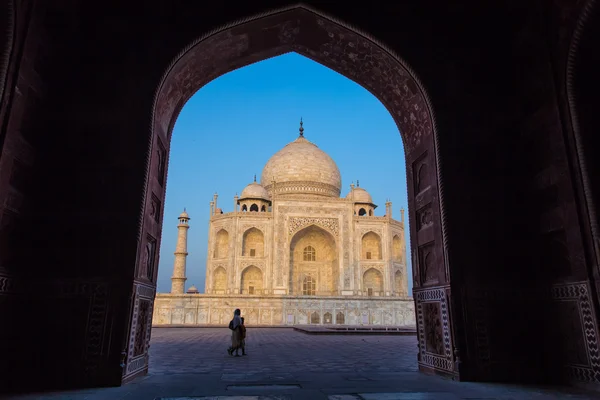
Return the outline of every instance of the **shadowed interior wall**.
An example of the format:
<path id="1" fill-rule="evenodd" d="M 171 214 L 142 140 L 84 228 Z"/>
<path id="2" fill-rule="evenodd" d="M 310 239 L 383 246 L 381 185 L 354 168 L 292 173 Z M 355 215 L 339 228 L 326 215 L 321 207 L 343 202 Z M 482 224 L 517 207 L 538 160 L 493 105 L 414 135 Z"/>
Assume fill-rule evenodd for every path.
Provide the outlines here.
<path id="1" fill-rule="evenodd" d="M 600 369 L 598 354 L 598 298 L 593 284 L 599 275 L 588 209 L 595 204 L 586 201 L 581 176 L 598 170 L 592 162 L 589 171 L 580 171 L 567 99 L 566 66 L 573 33 L 586 2 L 461 1 L 448 4 L 426 0 L 380 5 L 370 13 L 335 1 L 316 7 L 364 30 L 398 53 L 417 73 L 431 100 L 437 125 L 439 163 L 445 199 L 443 218 L 446 228 L 445 253 L 433 255 L 416 230 L 418 224 L 428 224 L 428 208 L 413 206 L 411 244 L 424 243 L 412 248 L 417 310 L 420 314 L 420 366 L 426 370 L 431 363 L 430 354 L 441 354 L 447 361 L 446 373 L 464 380 L 570 380 L 599 383 Z M 162 215 L 146 215 L 140 211 L 145 199 L 151 117 L 157 87 L 167 67 L 184 47 L 210 30 L 267 9 L 272 5 L 209 6 L 185 2 L 144 4 L 143 12 L 132 3 L 92 10 L 79 0 L 44 1 L 15 1 L 16 16 L 4 88 L 0 113 L 0 315 L 9 322 L 0 326 L 1 360 L 2 390 L 117 384 L 146 367 L 155 276 L 145 281 L 138 279 L 138 251 L 149 242 L 160 249 L 160 235 L 144 236 L 148 231 L 161 232 Z M 586 106 L 596 104 L 593 50 L 598 46 L 597 26 L 582 33 L 580 61 L 575 63 L 575 107 L 581 107 L 581 132 L 591 160 L 595 149 L 589 139 L 598 129 L 597 112 Z M 162 191 L 154 209 L 163 210 L 165 181 L 155 182 Z M 434 283 L 446 267 L 449 273 L 449 284 Z M 452 341 L 431 328 L 440 325 L 452 334 Z M 431 364 L 430 372 L 442 372 Z M 412 176 L 407 182 L 422 182 Z"/>

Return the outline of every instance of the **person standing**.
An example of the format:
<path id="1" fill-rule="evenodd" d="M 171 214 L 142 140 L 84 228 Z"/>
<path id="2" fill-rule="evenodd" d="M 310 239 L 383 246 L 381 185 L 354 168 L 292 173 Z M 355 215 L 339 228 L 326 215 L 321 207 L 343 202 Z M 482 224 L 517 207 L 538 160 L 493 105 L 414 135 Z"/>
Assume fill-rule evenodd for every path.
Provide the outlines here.
<path id="1" fill-rule="evenodd" d="M 242 323 L 240 316 L 241 312 L 239 308 L 234 311 L 234 318 L 230 321 L 229 325 L 229 329 L 232 330 L 231 339 L 231 347 L 228 348 L 228 353 L 231 357 L 233 355 L 233 351 L 235 351 L 237 356 L 239 357 L 238 351 L 241 346 L 241 332 L 240 327 Z"/>
<path id="2" fill-rule="evenodd" d="M 241 324 L 239 327 L 241 335 L 241 344 L 242 356 L 243 356 L 247 355 L 245 349 L 245 348 L 246 328 L 244 323 L 244 319 L 245 318 L 241 317 Z M 237 350 L 236 353 L 237 355 Z"/>

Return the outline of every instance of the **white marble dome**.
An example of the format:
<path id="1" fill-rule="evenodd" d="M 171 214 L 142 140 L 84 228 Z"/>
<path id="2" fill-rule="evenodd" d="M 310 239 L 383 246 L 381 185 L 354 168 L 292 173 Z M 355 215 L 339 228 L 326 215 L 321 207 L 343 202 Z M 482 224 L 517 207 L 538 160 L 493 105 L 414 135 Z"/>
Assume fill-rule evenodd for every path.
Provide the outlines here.
<path id="1" fill-rule="evenodd" d="M 240 200 L 247 199 L 264 199 L 269 200 L 269 195 L 267 191 L 263 186 L 256 182 L 252 182 L 244 188 L 240 196 Z"/>
<path id="2" fill-rule="evenodd" d="M 309 194 L 333 197 L 339 197 L 341 189 L 341 174 L 336 164 L 331 157 L 321 150 L 313 143 L 304 138 L 302 124 L 300 130 L 300 136 L 294 141 L 288 144 L 269 159 L 262 172 L 261 181 L 270 196 L 274 190 L 276 194 Z"/>
<path id="3" fill-rule="evenodd" d="M 357 203 L 362 203 L 373 204 L 373 201 L 371 195 L 364 189 L 360 187 L 355 187 L 350 191 L 346 197 L 346 199 L 351 199 L 353 196 L 353 201 Z"/>

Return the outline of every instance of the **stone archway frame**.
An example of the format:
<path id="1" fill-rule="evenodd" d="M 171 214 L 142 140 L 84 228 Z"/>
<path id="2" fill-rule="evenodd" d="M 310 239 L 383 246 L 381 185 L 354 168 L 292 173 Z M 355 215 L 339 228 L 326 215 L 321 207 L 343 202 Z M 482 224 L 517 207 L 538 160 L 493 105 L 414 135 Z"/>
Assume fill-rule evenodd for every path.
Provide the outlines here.
<path id="1" fill-rule="evenodd" d="M 566 88 L 568 115 L 573 133 L 577 162 L 574 167 L 578 168 L 585 201 L 586 215 L 588 221 L 593 244 L 593 256 L 592 263 L 597 269 L 600 258 L 600 228 L 596 203 L 591 186 L 591 174 L 587 166 L 587 158 L 584 146 L 584 142 L 576 96 L 576 73 L 577 61 L 581 43 L 586 28 L 591 22 L 593 12 L 599 12 L 600 3 L 596 0 L 587 0 L 582 8 L 572 35 L 568 50 L 565 82 Z M 557 284 L 552 287 L 552 300 L 559 302 L 571 302 L 576 306 L 581 318 L 583 337 L 589 365 L 567 365 L 566 368 L 573 377 L 580 381 L 589 382 L 600 382 L 600 362 L 597 355 L 600 341 L 595 306 L 600 299 L 598 294 L 589 280 L 577 282 L 572 282 L 565 284 Z M 592 273 L 598 274 L 598 270 Z"/>
<path id="2" fill-rule="evenodd" d="M 580 48 L 580 44 L 584 30 L 593 10 L 597 5 L 597 0 L 588 0 L 585 4 L 576 24 L 568 51 L 566 73 L 566 90 L 569 116 L 571 120 L 571 124 L 574 138 L 584 194 L 588 212 L 588 217 L 594 243 L 594 248 L 596 259 L 600 259 L 600 226 L 598 222 L 598 216 L 591 188 L 590 178 L 590 174 L 587 167 L 586 158 L 584 149 L 578 110 L 576 106 L 575 83 L 577 56 Z"/>
<path id="3" fill-rule="evenodd" d="M 341 242 L 339 238 L 339 222 L 337 218 L 325 218 L 299 217 L 298 219 L 300 222 L 295 225 L 289 226 L 288 224 L 288 230 L 289 234 L 287 239 L 284 243 L 289 252 L 285 251 L 284 264 L 289 269 L 287 278 L 289 282 L 289 290 L 292 290 L 292 286 L 293 273 L 291 269 L 292 259 L 291 260 L 292 247 L 294 240 L 303 232 L 311 228 L 314 228 L 323 232 L 333 243 L 339 265 L 338 266 L 338 280 L 341 280 L 343 272 L 341 265 Z M 298 243 L 297 241 L 294 245 L 294 249 Z M 294 218 L 293 216 L 290 220 Z"/>
<path id="4" fill-rule="evenodd" d="M 447 259 L 447 236 L 445 226 L 445 213 L 438 138 L 433 110 L 425 89 L 410 67 L 400 57 L 364 32 L 302 4 L 298 4 L 239 20 L 204 35 L 186 47 L 173 61 L 165 72 L 155 95 L 147 153 L 146 179 L 140 213 L 139 246 L 144 246 L 148 202 L 154 197 L 164 200 L 167 163 L 172 129 L 183 106 L 192 95 L 206 84 L 224 74 L 256 62 L 290 52 L 295 52 L 332 69 L 357 83 L 369 91 L 382 102 L 397 123 L 404 144 L 408 186 L 409 219 L 411 223 L 411 248 L 415 260 L 413 264 L 415 301 L 428 303 L 429 307 L 414 307 L 422 313 L 435 308 L 435 321 L 429 316 L 417 316 L 417 320 L 427 322 L 419 327 L 419 334 L 445 338 L 442 353 L 422 348 L 419 363 L 420 368 L 444 374 L 455 375 L 453 356 L 447 357 L 448 349 L 452 344 L 450 323 L 440 323 L 441 318 L 449 322 L 449 316 L 445 302 L 450 293 L 450 271 Z M 417 221 L 422 213 L 433 213 L 433 224 L 421 227 L 417 236 Z M 425 257 L 434 260 L 426 274 L 420 272 L 420 263 Z M 439 295 L 439 289 L 445 294 L 442 299 Z"/>

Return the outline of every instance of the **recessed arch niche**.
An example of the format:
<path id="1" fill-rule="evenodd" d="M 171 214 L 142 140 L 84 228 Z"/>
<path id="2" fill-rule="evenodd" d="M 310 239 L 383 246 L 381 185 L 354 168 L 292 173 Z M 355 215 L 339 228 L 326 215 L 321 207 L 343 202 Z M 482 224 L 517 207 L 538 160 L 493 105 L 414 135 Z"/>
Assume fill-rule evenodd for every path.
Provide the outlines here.
<path id="1" fill-rule="evenodd" d="M 291 294 L 300 294 L 315 295 L 324 294 L 329 295 L 337 293 L 339 280 L 339 256 L 335 238 L 330 232 L 316 225 L 311 225 L 296 232 L 290 241 L 289 272 L 289 286 Z M 310 281 L 310 287 L 307 292 L 305 283 Z"/>

